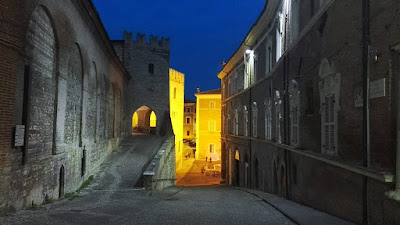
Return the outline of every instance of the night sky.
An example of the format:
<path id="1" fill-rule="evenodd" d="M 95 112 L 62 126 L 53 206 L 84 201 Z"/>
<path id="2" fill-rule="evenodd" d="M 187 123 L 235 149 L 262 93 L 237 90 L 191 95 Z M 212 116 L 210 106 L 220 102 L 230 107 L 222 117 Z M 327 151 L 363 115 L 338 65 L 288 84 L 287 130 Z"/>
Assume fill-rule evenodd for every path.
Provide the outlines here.
<path id="1" fill-rule="evenodd" d="M 170 37 L 171 41 L 171 67 L 185 74 L 185 98 L 195 99 L 194 94 L 198 86 L 203 91 L 220 88 L 220 81 L 216 76 L 222 67 L 221 63 L 228 60 L 237 49 L 265 6 L 265 0 L 203 0 L 197 1 L 189 0 L 93 0 L 111 40 L 123 39 L 123 31 L 146 33 L 148 40 L 151 33 L 156 36 Z"/>

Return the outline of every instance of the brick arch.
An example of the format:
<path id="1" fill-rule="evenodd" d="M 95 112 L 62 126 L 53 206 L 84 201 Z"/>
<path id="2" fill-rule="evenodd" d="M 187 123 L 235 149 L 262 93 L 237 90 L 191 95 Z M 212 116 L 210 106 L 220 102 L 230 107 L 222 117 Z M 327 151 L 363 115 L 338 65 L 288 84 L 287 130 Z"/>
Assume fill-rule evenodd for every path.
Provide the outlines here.
<path id="1" fill-rule="evenodd" d="M 82 118 L 83 96 L 83 81 L 84 77 L 83 72 L 83 63 L 81 49 L 78 43 L 71 46 L 70 53 L 68 57 L 66 84 L 66 90 L 65 116 L 64 131 L 64 142 L 67 144 L 72 144 L 82 146 Z"/>
<path id="2" fill-rule="evenodd" d="M 25 163 L 27 159 L 28 149 L 33 150 L 37 156 L 44 152 L 52 152 L 52 145 L 54 138 L 53 133 L 55 124 L 54 119 L 56 116 L 56 90 L 57 81 L 56 77 L 57 67 L 57 43 L 55 31 L 52 18 L 46 7 L 39 5 L 33 10 L 29 20 L 26 32 L 25 52 L 24 64 L 25 63 L 23 78 L 24 82 L 24 96 L 23 123 L 27 126 L 25 150 L 23 152 L 23 162 Z M 44 148 L 39 145 L 40 141 L 44 146 L 51 146 Z M 33 127 L 35 131 L 32 132 Z M 42 114 L 46 114 L 44 117 Z"/>

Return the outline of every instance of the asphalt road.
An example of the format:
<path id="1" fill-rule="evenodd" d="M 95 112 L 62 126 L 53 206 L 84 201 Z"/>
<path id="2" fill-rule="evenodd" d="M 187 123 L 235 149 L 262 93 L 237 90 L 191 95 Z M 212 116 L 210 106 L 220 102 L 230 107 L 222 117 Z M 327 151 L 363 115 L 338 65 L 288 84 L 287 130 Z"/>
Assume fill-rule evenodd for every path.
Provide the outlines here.
<path id="1" fill-rule="evenodd" d="M 0 224 L 55 224 L 59 225 L 72 224 L 184 224 L 292 224 L 288 218 L 256 196 L 228 187 L 219 186 L 199 187 L 171 187 L 161 192 L 150 195 L 142 189 L 134 188 L 134 184 L 142 172 L 143 168 L 161 141 L 161 138 L 154 136 L 146 136 L 142 137 L 134 137 L 125 141 L 118 150 L 114 152 L 104 165 L 103 171 L 95 177 L 95 182 L 74 198 L 61 200 L 54 203 L 42 206 L 34 210 L 23 210 L 0 218 Z"/>

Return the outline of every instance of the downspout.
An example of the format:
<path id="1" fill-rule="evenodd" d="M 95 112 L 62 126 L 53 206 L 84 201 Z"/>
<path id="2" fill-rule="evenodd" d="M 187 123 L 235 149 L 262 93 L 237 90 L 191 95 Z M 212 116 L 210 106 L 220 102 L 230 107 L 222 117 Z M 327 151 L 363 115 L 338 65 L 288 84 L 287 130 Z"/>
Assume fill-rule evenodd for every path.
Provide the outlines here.
<path id="1" fill-rule="evenodd" d="M 369 0 L 363 0 L 362 3 L 362 60 L 363 82 L 363 153 L 362 157 L 363 167 L 368 168 L 370 165 L 370 160 L 369 156 L 370 152 L 370 144 L 369 129 L 370 123 L 369 118 L 370 114 L 369 109 L 370 89 L 369 91 L 370 79 L 370 72 L 369 68 L 370 62 L 370 53 L 369 46 L 370 42 L 369 37 Z M 363 203 L 363 224 L 369 224 L 368 217 L 368 177 L 364 175 L 363 180 L 363 197 L 362 195 Z"/>
<path id="2" fill-rule="evenodd" d="M 397 107 L 396 117 L 397 115 L 396 140 L 396 156 L 395 183 L 395 190 L 389 191 L 385 193 L 388 197 L 396 201 L 400 202 L 400 90 L 400 77 L 397 73 L 397 78 L 396 80 L 398 88 L 397 91 L 397 97 L 396 101 Z M 399 60 L 399 55 L 397 52 L 396 56 L 396 60 L 400 61 Z M 390 64 L 390 71 L 393 70 L 393 64 Z M 394 49 L 398 52 L 400 50 L 400 46 Z M 398 67 L 397 65 L 397 69 L 398 71 Z M 398 63 L 395 64 L 398 65 Z"/>

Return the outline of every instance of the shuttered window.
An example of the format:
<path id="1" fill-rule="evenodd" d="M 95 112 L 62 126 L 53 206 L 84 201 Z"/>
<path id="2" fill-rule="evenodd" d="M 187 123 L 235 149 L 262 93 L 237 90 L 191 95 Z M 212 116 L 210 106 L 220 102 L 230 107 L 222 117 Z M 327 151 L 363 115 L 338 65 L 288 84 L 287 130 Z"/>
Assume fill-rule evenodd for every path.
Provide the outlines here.
<path id="1" fill-rule="evenodd" d="M 248 124 L 249 120 L 248 115 L 248 110 L 246 106 L 244 106 L 244 136 L 248 136 Z"/>
<path id="2" fill-rule="evenodd" d="M 272 118 L 271 113 L 271 104 L 269 99 L 266 103 L 265 116 L 265 139 L 270 140 L 271 140 L 271 122 Z"/>
<path id="3" fill-rule="evenodd" d="M 253 103 L 252 114 L 252 133 L 253 137 L 257 138 L 256 137 L 258 136 L 257 131 L 257 126 L 258 114 L 258 110 L 256 102 Z"/>
<path id="4" fill-rule="evenodd" d="M 276 125 L 276 140 L 279 144 L 280 143 L 282 142 L 281 135 L 281 112 L 280 108 L 281 104 L 281 100 L 280 99 L 276 105 L 275 113 L 276 115 L 276 121 L 275 119 Z"/>
<path id="5" fill-rule="evenodd" d="M 323 104 L 324 110 L 324 122 L 323 127 L 324 125 L 324 142 L 323 147 L 326 153 L 334 153 L 335 151 L 335 135 L 336 137 L 335 128 L 335 96 L 336 95 L 332 94 L 325 97 L 325 100 Z"/>

